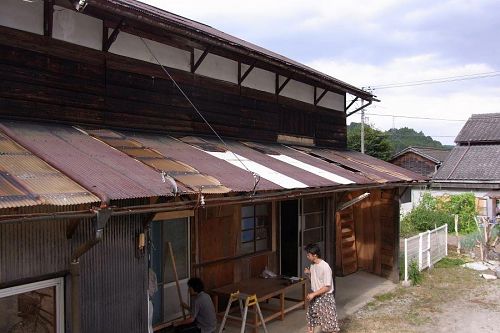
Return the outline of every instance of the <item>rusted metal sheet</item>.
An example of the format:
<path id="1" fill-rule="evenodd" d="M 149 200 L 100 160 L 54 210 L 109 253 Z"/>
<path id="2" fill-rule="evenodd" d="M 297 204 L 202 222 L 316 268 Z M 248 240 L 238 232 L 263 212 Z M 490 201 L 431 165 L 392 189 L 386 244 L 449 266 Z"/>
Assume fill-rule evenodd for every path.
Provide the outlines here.
<path id="1" fill-rule="evenodd" d="M 90 203 L 96 203 L 100 201 L 96 196 L 72 180 L 37 157 L 4 134 L 0 133 L 0 208 L 5 208 L 29 206 L 42 205 L 72 205 Z"/>
<path id="2" fill-rule="evenodd" d="M 427 177 L 403 168 L 397 166 L 379 159 L 373 157 L 356 151 L 343 151 L 341 150 L 336 152 L 336 154 L 340 155 L 347 159 L 356 161 L 365 165 L 369 166 L 375 170 L 386 173 L 390 175 L 405 181 L 428 180 Z"/>
<path id="3" fill-rule="evenodd" d="M 253 190 L 255 184 L 253 175 L 249 172 L 241 169 L 217 158 L 208 154 L 195 146 L 166 135 L 156 135 L 141 133 L 136 133 L 128 132 L 129 135 L 146 146 L 156 150 L 162 154 L 182 163 L 195 167 L 203 174 L 210 175 L 219 180 L 222 184 L 236 192 L 249 192 Z M 279 190 L 284 188 L 264 179 L 261 179 L 259 183 L 259 190 Z M 191 138 L 189 142 L 203 142 L 196 138 Z"/>
<path id="4" fill-rule="evenodd" d="M 156 170 L 169 176 L 186 188 L 193 192 L 212 193 L 229 193 L 231 189 L 221 184 L 215 177 L 201 174 L 195 167 L 189 166 L 174 160 L 171 157 L 163 155 L 159 152 L 145 146 L 135 139 L 128 137 L 117 132 L 112 133 L 106 132 L 95 132 L 92 130 L 86 130 L 87 133 L 119 150 L 134 159 L 143 163 Z"/>
<path id="5" fill-rule="evenodd" d="M 70 126 L 55 124 L 39 124 L 24 122 L 5 121 L 0 123 L 0 127 L 6 128 L 16 141 L 64 173 L 90 191 L 104 193 L 112 200 L 136 198 L 142 198 L 173 195 L 173 188 L 171 184 L 162 182 L 161 174 L 147 166 L 136 161 L 125 154 L 94 138 Z"/>
<path id="6" fill-rule="evenodd" d="M 111 199 L 143 198 L 161 196 L 173 196 L 173 185 L 162 182 L 161 175 L 157 172 L 98 140 L 87 135 L 69 126 L 54 124 L 40 124 L 10 121 L 0 123 L 16 137 L 14 139 L 66 174 L 91 191 L 95 190 L 105 194 Z"/>

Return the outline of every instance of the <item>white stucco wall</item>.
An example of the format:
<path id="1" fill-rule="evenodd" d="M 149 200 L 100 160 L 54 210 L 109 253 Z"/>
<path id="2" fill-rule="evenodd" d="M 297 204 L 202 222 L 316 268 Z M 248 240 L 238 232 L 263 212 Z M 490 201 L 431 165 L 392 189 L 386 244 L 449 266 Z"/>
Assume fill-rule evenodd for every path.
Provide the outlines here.
<path id="1" fill-rule="evenodd" d="M 53 38 L 99 50 L 102 48 L 102 21 L 98 19 L 58 6 L 54 6 Z M 43 0 L 32 2 L 19 0 L 0 0 L 0 25 L 38 34 L 43 34 Z M 198 68 L 196 74 L 238 84 L 238 62 L 209 53 Z M 139 37 L 120 31 L 116 40 L 111 46 L 109 52 L 153 63 L 157 62 L 143 44 Z M 190 72 L 190 52 L 149 40 L 144 38 L 162 65 Z M 274 94 L 275 90 L 275 73 L 259 68 L 254 68 L 241 85 Z M 310 85 L 291 79 L 279 95 L 306 102 L 314 105 L 314 87 Z M 323 98 L 318 105 L 334 110 L 343 111 L 345 103 L 343 95 L 329 92 Z M 195 48 L 195 62 L 204 51 Z M 242 74 L 248 69 L 250 65 L 242 64 Z M 278 80 L 282 83 L 287 79 L 281 75 Z M 112 29 L 108 29 L 108 36 L 112 33 Z M 318 88 L 318 96 L 323 91 Z"/>
<path id="2" fill-rule="evenodd" d="M 29 2 L 18 0 L 0 0 L 0 25 L 21 30 L 43 35 L 44 7 L 43 1 Z"/>
<path id="3" fill-rule="evenodd" d="M 275 73 L 262 69 L 254 67 L 247 77 L 245 79 L 242 84 L 243 86 L 275 94 Z M 242 72 L 242 76 L 250 66 L 242 63 L 242 69 L 241 74 Z"/>
<path id="4" fill-rule="evenodd" d="M 280 95 L 302 101 L 307 103 L 314 104 L 314 87 L 304 83 L 294 80 L 290 80 L 288 83 L 280 93 Z M 280 85 L 287 79 L 280 75 L 279 79 Z"/>
<path id="5" fill-rule="evenodd" d="M 318 106 L 319 106 L 332 109 L 343 112 L 345 107 L 345 102 L 344 95 L 339 94 L 332 92 L 328 91 L 323 97 L 318 104 Z M 317 90 L 317 95 L 318 97 L 322 94 L 324 90 L 319 88 Z"/>
<path id="6" fill-rule="evenodd" d="M 53 21 L 53 38 L 62 40 L 94 49 L 101 50 L 102 48 L 102 20 L 97 19 L 59 6 L 54 6 Z"/>
<path id="7" fill-rule="evenodd" d="M 110 48 L 109 52 L 153 63 L 157 63 L 154 57 L 150 53 L 139 37 L 124 32 L 120 32 L 117 38 Z M 143 38 L 161 64 L 170 67 L 186 71 L 190 71 L 190 53 L 186 51 Z M 108 34 L 112 33 L 112 29 L 108 29 Z"/>
<path id="8" fill-rule="evenodd" d="M 196 74 L 202 75 L 217 79 L 234 83 L 238 83 L 238 64 L 237 62 L 214 54 L 208 53 L 196 71 Z M 198 49 L 194 49 L 194 60 L 195 64 L 203 53 L 203 51 Z"/>

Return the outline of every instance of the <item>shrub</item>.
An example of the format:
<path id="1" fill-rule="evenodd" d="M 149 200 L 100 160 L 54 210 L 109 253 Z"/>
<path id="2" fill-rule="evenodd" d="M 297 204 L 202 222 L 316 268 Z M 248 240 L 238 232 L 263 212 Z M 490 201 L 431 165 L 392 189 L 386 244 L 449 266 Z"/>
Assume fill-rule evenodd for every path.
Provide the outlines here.
<path id="1" fill-rule="evenodd" d="M 413 260 L 409 265 L 408 274 L 409 278 L 412 282 L 412 285 L 418 285 L 422 283 L 423 277 L 422 273 L 419 269 L 418 264 L 417 262 Z"/>
<path id="2" fill-rule="evenodd" d="M 453 217 L 449 214 L 443 211 L 430 209 L 423 205 L 419 205 L 413 209 L 410 213 L 403 217 L 402 224 L 406 230 L 411 230 L 413 229 L 419 232 L 423 232 L 425 231 L 434 229 L 435 227 L 439 227 L 445 224 L 453 224 Z"/>
<path id="3" fill-rule="evenodd" d="M 475 201 L 475 197 L 473 193 L 463 193 L 461 194 L 453 195 L 449 196 L 449 200 L 443 201 L 442 209 L 451 215 L 455 215 L 455 214 L 459 216 L 459 233 L 467 234 L 476 231 L 477 229 L 474 219 L 476 214 Z M 454 219 L 452 225 L 449 224 L 449 230 L 454 230 Z"/>
<path id="4" fill-rule="evenodd" d="M 449 195 L 436 198 L 427 192 L 423 194 L 419 205 L 406 215 L 402 217 L 400 233 L 403 237 L 407 237 L 417 233 L 427 231 L 448 223 L 448 230 L 454 230 L 454 216 L 456 213 L 459 217 L 459 231 L 464 234 L 470 233 L 477 230 L 474 219 L 475 213 L 475 198 L 473 193 L 466 193 L 455 195 Z"/>

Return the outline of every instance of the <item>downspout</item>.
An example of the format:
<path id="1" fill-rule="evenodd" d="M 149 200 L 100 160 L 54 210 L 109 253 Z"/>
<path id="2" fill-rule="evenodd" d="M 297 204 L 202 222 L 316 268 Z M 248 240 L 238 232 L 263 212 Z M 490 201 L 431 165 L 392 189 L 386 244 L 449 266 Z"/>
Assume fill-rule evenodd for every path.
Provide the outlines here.
<path id="1" fill-rule="evenodd" d="M 70 267 L 71 277 L 71 317 L 72 333 L 80 333 L 81 329 L 81 319 L 80 296 L 80 264 L 79 259 L 102 240 L 104 229 L 111 215 L 112 211 L 109 206 L 109 202 L 103 203 L 99 209 L 95 210 L 96 216 L 93 222 L 95 232 L 94 237 L 78 247 L 73 254 Z"/>

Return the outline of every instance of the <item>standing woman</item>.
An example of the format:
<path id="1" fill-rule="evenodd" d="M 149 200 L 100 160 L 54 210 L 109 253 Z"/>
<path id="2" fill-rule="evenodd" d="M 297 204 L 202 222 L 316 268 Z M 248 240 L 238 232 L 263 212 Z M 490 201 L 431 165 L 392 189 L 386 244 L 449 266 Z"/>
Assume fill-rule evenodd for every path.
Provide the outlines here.
<path id="1" fill-rule="evenodd" d="M 306 297 L 309 303 L 306 315 L 307 321 L 307 333 L 313 333 L 315 327 L 320 326 L 323 332 L 339 332 L 340 330 L 337 319 L 336 305 L 333 293 L 333 284 L 332 271 L 328 263 L 321 259 L 321 252 L 318 244 L 310 244 L 305 247 L 307 258 L 311 263 L 310 268 L 305 268 L 304 272 L 310 276 L 312 292 L 308 293 Z"/>

